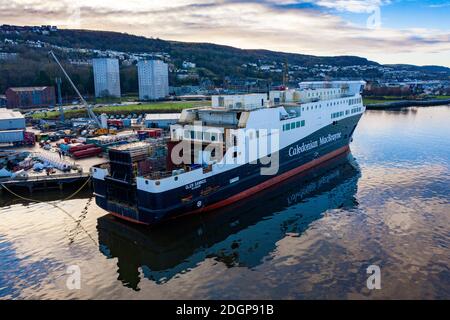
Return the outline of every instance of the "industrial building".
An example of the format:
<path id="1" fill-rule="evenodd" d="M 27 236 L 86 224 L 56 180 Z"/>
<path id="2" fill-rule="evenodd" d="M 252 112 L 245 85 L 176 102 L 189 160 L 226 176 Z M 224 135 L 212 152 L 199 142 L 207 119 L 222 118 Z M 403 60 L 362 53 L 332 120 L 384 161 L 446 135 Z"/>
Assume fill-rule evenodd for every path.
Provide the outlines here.
<path id="1" fill-rule="evenodd" d="M 97 59 L 93 59 L 93 68 L 94 76 L 95 96 L 97 97 L 121 97 L 119 64 L 118 59 L 106 58 L 99 58 Z"/>
<path id="2" fill-rule="evenodd" d="M 172 125 L 175 124 L 179 121 L 181 113 L 167 113 L 165 114 L 147 114 L 145 118 L 145 126 L 148 128 L 169 128 L 171 124 Z"/>
<path id="3" fill-rule="evenodd" d="M 156 100 L 166 98 L 169 94 L 168 65 L 160 60 L 146 60 L 144 61 L 139 61 L 137 65 L 138 69 L 139 95 L 140 100 Z"/>
<path id="4" fill-rule="evenodd" d="M 42 107 L 55 106 L 55 91 L 54 87 L 48 86 L 41 87 L 24 87 L 10 88 L 6 90 L 7 108 L 20 108 L 25 109 Z"/>
<path id="5" fill-rule="evenodd" d="M 23 115 L 19 112 L 18 112 L 3 108 L 0 108 L 0 130 L 12 130 L 25 129 L 25 119 Z"/>
<path id="6" fill-rule="evenodd" d="M 18 112 L 3 108 L 0 108 L 0 144 L 6 144 L 22 142 L 24 139 L 24 134 L 26 126 L 24 116 L 19 112 Z"/>

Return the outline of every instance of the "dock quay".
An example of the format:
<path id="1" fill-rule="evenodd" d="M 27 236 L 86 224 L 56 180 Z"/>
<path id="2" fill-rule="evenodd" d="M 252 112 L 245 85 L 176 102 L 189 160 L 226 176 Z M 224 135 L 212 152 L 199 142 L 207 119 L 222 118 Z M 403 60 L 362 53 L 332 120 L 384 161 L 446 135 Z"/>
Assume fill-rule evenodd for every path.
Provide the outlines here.
<path id="1" fill-rule="evenodd" d="M 72 187 L 75 185 L 80 186 L 87 181 L 90 177 L 90 172 L 82 172 L 80 173 L 71 173 L 53 174 L 48 176 L 46 175 L 31 176 L 26 179 L 4 179 L 0 180 L 0 193 L 7 191 L 5 188 L 15 190 L 19 188 L 22 189 L 27 189 L 31 195 L 34 191 L 38 191 L 50 189 L 56 189 L 63 190 L 64 188 L 69 186 Z"/>

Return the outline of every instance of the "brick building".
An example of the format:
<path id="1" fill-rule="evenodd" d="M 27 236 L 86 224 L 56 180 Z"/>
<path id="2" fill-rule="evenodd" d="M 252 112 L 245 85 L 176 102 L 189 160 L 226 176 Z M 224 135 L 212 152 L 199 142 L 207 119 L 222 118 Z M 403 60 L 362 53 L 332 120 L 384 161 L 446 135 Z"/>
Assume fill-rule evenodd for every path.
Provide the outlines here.
<path id="1" fill-rule="evenodd" d="M 6 90 L 7 108 L 20 108 L 25 109 L 43 107 L 54 106 L 56 102 L 55 96 L 55 92 L 54 87 L 22 87 L 18 88 L 10 88 Z"/>

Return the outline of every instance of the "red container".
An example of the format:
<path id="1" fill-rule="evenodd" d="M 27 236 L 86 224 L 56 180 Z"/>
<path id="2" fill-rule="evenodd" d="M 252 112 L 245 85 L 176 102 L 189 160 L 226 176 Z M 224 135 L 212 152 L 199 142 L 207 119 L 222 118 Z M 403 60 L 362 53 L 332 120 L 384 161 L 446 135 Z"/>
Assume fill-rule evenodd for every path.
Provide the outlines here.
<path id="1" fill-rule="evenodd" d="M 98 147 L 95 147 L 87 149 L 78 151 L 77 151 L 73 153 L 73 157 L 77 159 L 90 157 L 98 155 L 102 153 L 102 148 Z"/>
<path id="2" fill-rule="evenodd" d="M 146 160 L 138 162 L 138 166 L 139 174 L 141 175 L 145 175 L 151 172 L 152 169 L 150 161 Z"/>
<path id="3" fill-rule="evenodd" d="M 82 145 L 72 146 L 69 150 L 70 153 L 74 153 L 82 150 L 86 150 L 91 148 L 95 148 L 96 147 L 94 144 L 90 144 L 84 145 L 83 143 Z"/>
<path id="4" fill-rule="evenodd" d="M 162 136 L 162 134 L 163 130 L 159 128 L 151 128 L 153 129 L 149 129 L 139 130 L 138 133 L 140 135 L 145 135 L 151 138 L 157 138 Z"/>
<path id="5" fill-rule="evenodd" d="M 111 120 L 107 120 L 108 127 L 109 126 L 113 126 L 117 128 L 122 128 L 123 126 L 123 121 L 119 119 L 109 119 Z"/>
<path id="6" fill-rule="evenodd" d="M 167 150 L 166 165 L 167 171 L 172 171 L 175 166 L 173 162 L 172 161 L 172 154 L 173 148 L 180 142 L 174 141 L 169 141 L 167 144 L 168 152 Z"/>
<path id="7" fill-rule="evenodd" d="M 27 145 L 34 145 L 36 142 L 36 138 L 34 133 L 32 132 L 26 132 L 25 130 L 24 135 L 24 143 Z"/>
<path id="8" fill-rule="evenodd" d="M 154 128 L 156 129 L 153 129 L 149 130 L 149 136 L 152 138 L 157 138 L 162 136 L 162 129 Z"/>

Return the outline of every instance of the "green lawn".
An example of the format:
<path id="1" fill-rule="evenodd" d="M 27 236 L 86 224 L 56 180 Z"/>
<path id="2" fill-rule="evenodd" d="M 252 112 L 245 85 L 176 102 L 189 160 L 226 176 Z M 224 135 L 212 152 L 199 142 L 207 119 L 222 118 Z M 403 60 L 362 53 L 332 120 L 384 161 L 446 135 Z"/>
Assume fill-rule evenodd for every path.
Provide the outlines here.
<path id="1" fill-rule="evenodd" d="M 363 97 L 364 105 L 373 104 L 387 103 L 388 102 L 401 101 L 407 97 L 395 96 L 382 96 L 384 97 L 377 98 Z M 428 100 L 426 99 L 431 100 L 433 99 L 442 100 L 450 99 L 450 96 L 446 95 L 441 95 L 443 96 L 428 96 L 423 99 Z"/>
<path id="2" fill-rule="evenodd" d="M 135 105 L 104 106 L 94 108 L 94 113 L 99 114 L 105 113 L 108 114 L 122 114 L 126 115 L 134 113 L 163 113 L 180 112 L 184 109 L 209 105 L 210 101 L 177 101 L 173 102 L 158 102 L 145 104 Z M 33 114 L 33 119 L 56 119 L 61 114 L 57 111 L 46 112 Z M 64 112 L 66 119 L 81 117 L 86 115 L 86 110 L 68 110 Z"/>
<path id="3" fill-rule="evenodd" d="M 363 101 L 364 105 L 372 104 L 376 104 L 389 102 L 396 101 L 394 100 L 388 99 L 390 100 L 385 99 L 383 100 L 379 99 L 363 98 Z"/>
<path id="4" fill-rule="evenodd" d="M 450 95 L 443 95 L 439 96 L 436 96 L 432 97 L 432 98 L 440 100 L 446 100 L 450 99 Z"/>

